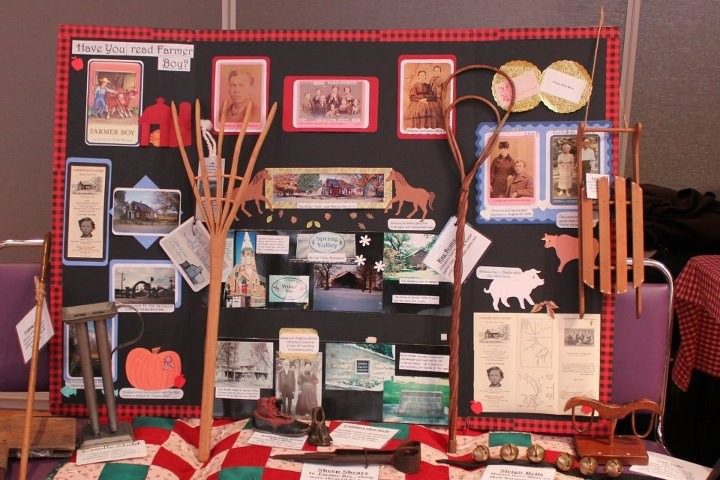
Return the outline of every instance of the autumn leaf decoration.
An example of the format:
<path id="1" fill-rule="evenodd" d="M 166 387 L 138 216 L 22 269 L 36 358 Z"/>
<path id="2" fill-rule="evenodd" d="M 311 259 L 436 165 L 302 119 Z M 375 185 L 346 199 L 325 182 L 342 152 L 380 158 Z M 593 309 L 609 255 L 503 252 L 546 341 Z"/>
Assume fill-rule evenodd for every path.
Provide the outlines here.
<path id="1" fill-rule="evenodd" d="M 554 310 L 560 308 L 552 300 L 546 300 L 534 305 L 530 313 L 538 313 L 544 308 L 546 309 L 547 313 L 551 318 L 555 318 Z"/>

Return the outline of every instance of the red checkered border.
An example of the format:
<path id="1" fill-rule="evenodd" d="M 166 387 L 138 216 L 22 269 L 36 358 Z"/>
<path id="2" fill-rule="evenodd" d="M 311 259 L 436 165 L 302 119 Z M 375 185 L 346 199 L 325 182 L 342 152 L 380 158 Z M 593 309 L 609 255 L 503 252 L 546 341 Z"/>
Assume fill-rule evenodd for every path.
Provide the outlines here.
<path id="1" fill-rule="evenodd" d="M 279 30 L 227 31 L 160 29 L 128 27 L 62 25 L 58 33 L 55 102 L 56 110 L 54 129 L 52 217 L 52 230 L 55 240 L 52 245 L 50 279 L 51 314 L 56 332 L 63 332 L 60 312 L 62 304 L 62 249 L 67 122 L 67 110 L 71 43 L 73 38 L 117 40 L 194 42 L 243 41 L 283 41 L 396 42 L 457 42 L 547 39 L 577 39 L 596 38 L 597 27 L 500 29 L 426 30 Z M 575 433 L 568 419 L 550 420 L 525 418 L 469 417 L 462 421 L 462 426 L 474 429 L 516 430 L 555 434 L 570 434 Z M 620 48 L 618 27 L 604 27 L 600 32 L 600 38 L 607 46 L 605 89 L 606 95 L 606 118 L 617 126 L 619 115 Z M 82 417 L 87 414 L 85 405 L 63 403 L 61 398 L 63 353 L 61 333 L 50 344 L 50 405 L 52 413 Z M 614 307 L 612 297 L 604 297 L 602 311 L 600 392 L 602 401 L 610 400 L 612 376 L 612 350 Z M 140 415 L 178 417 L 199 415 L 199 406 L 157 405 L 122 405 L 118 407 L 118 416 L 131 417 Z M 613 136 L 613 171 L 617 173 L 618 157 L 618 140 Z M 592 427 L 593 433 L 607 432 L 607 425 L 601 421 Z"/>

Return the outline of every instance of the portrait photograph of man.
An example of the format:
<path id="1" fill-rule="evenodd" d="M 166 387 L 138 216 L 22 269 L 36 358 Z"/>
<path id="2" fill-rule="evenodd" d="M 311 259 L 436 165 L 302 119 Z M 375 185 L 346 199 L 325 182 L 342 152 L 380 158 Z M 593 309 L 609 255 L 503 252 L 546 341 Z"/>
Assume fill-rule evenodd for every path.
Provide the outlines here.
<path id="1" fill-rule="evenodd" d="M 260 132 L 266 119 L 268 106 L 268 96 L 267 79 L 268 60 L 261 57 L 236 57 L 232 58 L 214 58 L 212 109 L 214 131 L 219 131 L 223 105 L 225 105 L 225 133 L 234 133 L 240 131 L 248 106 L 250 110 L 247 132 Z"/>

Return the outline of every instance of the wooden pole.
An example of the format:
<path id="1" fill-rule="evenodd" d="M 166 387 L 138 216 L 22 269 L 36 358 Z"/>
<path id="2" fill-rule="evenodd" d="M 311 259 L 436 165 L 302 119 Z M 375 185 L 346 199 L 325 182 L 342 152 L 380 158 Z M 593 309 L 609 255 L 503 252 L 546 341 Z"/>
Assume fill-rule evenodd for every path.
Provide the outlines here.
<path id="1" fill-rule="evenodd" d="M 456 433 L 458 413 L 459 375 L 459 346 L 462 293 L 462 285 L 464 238 L 465 225 L 468 208 L 468 198 L 472 183 L 478 170 L 498 141 L 500 133 L 515 103 L 515 92 L 513 82 L 506 73 L 494 67 L 485 65 L 471 65 L 458 70 L 450 75 L 443 85 L 443 119 L 449 145 L 460 180 L 460 193 L 458 198 L 457 219 L 455 242 L 455 249 L 449 342 L 450 351 L 449 368 L 448 372 L 450 393 L 448 419 L 448 453 L 456 453 L 457 449 Z M 495 116 L 497 127 L 482 151 L 467 171 L 461 150 L 449 121 L 453 112 L 462 102 L 477 101 L 488 107 Z M 502 118 L 493 104 L 484 97 L 473 95 L 459 97 L 449 105 L 445 105 L 449 85 L 459 75 L 474 70 L 489 70 L 506 78 L 511 90 L 511 98 L 508 109 Z"/>
<path id="2" fill-rule="evenodd" d="M 36 293 L 36 306 L 33 331 L 33 337 L 28 385 L 28 393 L 26 405 L 25 419 L 21 452 L 19 476 L 20 480 L 25 480 L 27 477 L 29 452 L 31 440 L 31 433 L 37 377 L 37 373 L 39 350 L 39 345 L 42 321 L 43 306 L 45 297 L 45 281 L 47 277 L 47 270 L 49 262 L 51 235 L 47 233 L 44 239 L 40 275 L 35 279 Z"/>

